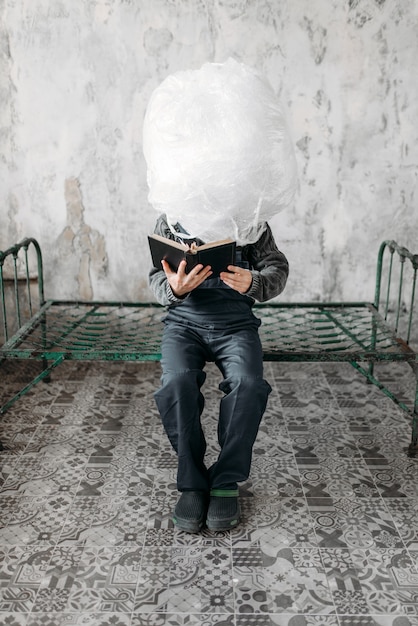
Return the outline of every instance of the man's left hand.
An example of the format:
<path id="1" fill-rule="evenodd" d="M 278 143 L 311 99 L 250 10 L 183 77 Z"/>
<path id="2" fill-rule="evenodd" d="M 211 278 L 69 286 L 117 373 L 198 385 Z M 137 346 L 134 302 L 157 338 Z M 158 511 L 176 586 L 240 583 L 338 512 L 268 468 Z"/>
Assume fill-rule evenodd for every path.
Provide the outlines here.
<path id="1" fill-rule="evenodd" d="M 250 271 L 246 269 L 237 266 L 229 265 L 228 268 L 228 272 L 222 272 L 220 275 L 221 280 L 228 286 L 242 294 L 244 294 L 248 291 L 251 286 L 252 282 L 252 275 Z"/>

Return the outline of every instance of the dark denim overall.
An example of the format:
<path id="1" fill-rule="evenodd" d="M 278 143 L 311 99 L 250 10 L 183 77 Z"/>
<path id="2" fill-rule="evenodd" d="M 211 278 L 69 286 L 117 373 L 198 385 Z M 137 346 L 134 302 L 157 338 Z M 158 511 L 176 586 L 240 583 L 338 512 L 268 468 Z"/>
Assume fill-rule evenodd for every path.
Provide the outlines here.
<path id="1" fill-rule="evenodd" d="M 263 378 L 263 361 L 258 329 L 260 322 L 252 312 L 253 300 L 229 288 L 218 278 L 209 278 L 180 304 L 170 306 L 166 319 L 162 343 L 162 369 L 161 388 L 154 394 L 166 433 L 178 457 L 177 487 L 179 491 L 219 489 L 235 489 L 238 482 L 245 481 L 249 476 L 253 446 L 271 388 Z M 206 376 L 204 370 L 205 362 L 214 362 L 224 378 L 218 387 L 224 394 L 220 402 L 218 433 L 220 452 L 218 460 L 207 469 L 204 462 L 206 443 L 201 424 L 201 416 L 204 406 L 204 395 L 200 392 Z M 249 267 L 246 261 L 241 261 L 238 250 L 236 264 Z"/>

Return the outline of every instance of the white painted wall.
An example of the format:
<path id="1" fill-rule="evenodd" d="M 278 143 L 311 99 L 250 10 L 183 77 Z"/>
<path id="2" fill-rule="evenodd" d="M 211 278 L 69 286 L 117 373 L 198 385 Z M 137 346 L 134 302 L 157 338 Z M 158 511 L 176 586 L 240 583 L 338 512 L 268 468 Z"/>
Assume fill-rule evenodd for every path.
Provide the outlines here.
<path id="1" fill-rule="evenodd" d="M 0 0 L 1 53 L 0 60 L 0 250 L 27 236 L 36 236 L 44 249 L 47 297 L 144 300 L 153 298 L 147 286 L 149 259 L 146 236 L 152 230 L 156 215 L 147 202 L 146 174 L 141 142 L 142 121 L 150 93 L 168 75 L 181 69 L 198 68 L 207 61 L 221 62 L 231 56 L 263 72 L 286 105 L 295 145 L 301 184 L 294 205 L 271 222 L 278 243 L 289 259 L 292 269 L 284 300 L 372 299 L 377 250 L 381 239 L 393 238 L 418 253 L 417 175 L 418 171 L 418 85 L 416 67 L 418 48 L 418 2 L 412 0 L 88 0 Z"/>

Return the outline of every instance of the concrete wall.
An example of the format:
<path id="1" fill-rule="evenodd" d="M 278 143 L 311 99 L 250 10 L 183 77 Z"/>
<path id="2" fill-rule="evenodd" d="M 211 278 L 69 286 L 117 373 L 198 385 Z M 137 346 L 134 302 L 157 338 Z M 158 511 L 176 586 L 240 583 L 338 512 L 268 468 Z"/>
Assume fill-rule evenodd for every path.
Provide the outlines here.
<path id="1" fill-rule="evenodd" d="M 418 83 L 415 72 L 418 49 L 418 12 L 415 0 L 74 0 L 0 0 L 1 49 L 0 54 L 0 250 L 27 236 L 36 236 L 44 249 L 47 296 L 123 300 L 151 299 L 146 280 L 150 260 L 145 236 L 152 230 L 156 214 L 147 201 L 146 173 L 141 144 L 142 121 L 150 92 L 168 75 L 181 69 L 198 68 L 206 61 L 222 62 L 231 56 L 261 71 L 268 79 L 287 107 L 298 162 L 300 186 L 294 205 L 271 223 L 277 240 L 291 262 L 291 275 L 283 300 L 352 299 L 372 297 L 377 249 L 381 240 L 392 237 L 418 253 L 417 175 L 418 171 Z"/>

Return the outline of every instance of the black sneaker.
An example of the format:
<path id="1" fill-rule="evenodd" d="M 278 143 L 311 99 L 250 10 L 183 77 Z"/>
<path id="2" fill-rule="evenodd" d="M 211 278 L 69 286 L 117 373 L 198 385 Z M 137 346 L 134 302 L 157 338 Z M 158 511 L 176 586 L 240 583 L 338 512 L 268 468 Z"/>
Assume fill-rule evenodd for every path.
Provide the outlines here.
<path id="1" fill-rule="evenodd" d="M 213 489 L 210 492 L 209 504 L 206 521 L 207 528 L 212 531 L 222 531 L 229 530 L 237 526 L 240 520 L 240 509 L 238 497 L 239 493 L 238 489 L 231 490 Z"/>
<path id="2" fill-rule="evenodd" d="M 203 491 L 183 491 L 174 509 L 173 520 L 174 525 L 180 530 L 192 533 L 198 533 L 201 529 L 204 523 L 206 516 L 208 501 L 207 493 Z"/>

